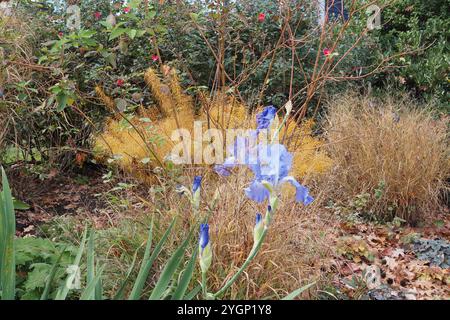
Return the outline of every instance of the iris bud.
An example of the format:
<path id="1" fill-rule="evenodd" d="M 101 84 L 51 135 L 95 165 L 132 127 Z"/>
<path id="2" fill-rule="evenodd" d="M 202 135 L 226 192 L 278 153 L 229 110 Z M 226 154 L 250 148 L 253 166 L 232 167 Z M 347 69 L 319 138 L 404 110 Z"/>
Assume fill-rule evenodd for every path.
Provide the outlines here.
<path id="1" fill-rule="evenodd" d="M 192 190 L 192 202 L 195 210 L 198 210 L 200 205 L 200 189 L 202 177 L 200 176 L 196 176 L 194 179 Z"/>
<path id="2" fill-rule="evenodd" d="M 199 257 L 200 267 L 202 271 L 202 273 L 206 273 L 210 266 L 212 261 L 212 254 L 211 247 L 209 241 L 209 225 L 207 224 L 201 224 L 200 228 L 199 247 Z"/>
<path id="3" fill-rule="evenodd" d="M 259 242 L 262 236 L 262 234 L 264 230 L 264 224 L 263 219 L 261 213 L 257 213 L 256 216 L 256 218 L 253 235 L 254 235 L 254 247 Z"/>

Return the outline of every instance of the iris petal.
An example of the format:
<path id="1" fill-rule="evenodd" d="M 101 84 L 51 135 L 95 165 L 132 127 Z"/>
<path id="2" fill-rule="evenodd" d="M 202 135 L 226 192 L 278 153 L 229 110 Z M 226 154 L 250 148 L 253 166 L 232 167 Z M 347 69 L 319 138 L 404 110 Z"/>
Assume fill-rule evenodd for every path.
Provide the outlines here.
<path id="1" fill-rule="evenodd" d="M 287 182 L 291 183 L 296 189 L 296 200 L 297 202 L 301 202 L 306 205 L 310 204 L 314 199 L 309 194 L 309 190 L 308 188 L 301 185 L 295 178 L 291 176 L 287 176 L 280 181 L 280 184 Z"/>
<path id="2" fill-rule="evenodd" d="M 196 192 L 200 186 L 201 184 L 202 177 L 200 176 L 195 176 L 194 179 L 192 190 L 194 192 Z"/>
<path id="3" fill-rule="evenodd" d="M 288 152 L 284 145 L 278 144 L 265 145 L 261 144 L 257 148 L 257 152 L 251 154 L 248 165 L 255 175 L 255 178 L 259 180 L 266 180 L 275 185 L 289 173 L 292 165 L 292 154 Z"/>
<path id="4" fill-rule="evenodd" d="M 276 108 L 272 106 L 268 106 L 260 113 L 256 115 L 257 128 L 258 130 L 267 129 L 270 125 L 276 114 Z"/>
<path id="5" fill-rule="evenodd" d="M 235 159 L 236 158 L 232 156 L 227 158 L 226 158 L 223 164 L 215 165 L 214 168 L 215 172 L 222 176 L 228 176 L 231 174 L 230 169 L 231 169 L 237 165 Z"/>
<path id="6" fill-rule="evenodd" d="M 254 180 L 251 185 L 247 188 L 245 190 L 247 197 L 254 201 L 261 203 L 262 202 L 267 198 L 268 198 L 270 194 L 266 187 L 258 181 Z"/>
<path id="7" fill-rule="evenodd" d="M 218 174 L 226 177 L 230 175 L 231 173 L 229 169 L 226 166 L 222 165 L 215 165 L 214 167 L 214 171 Z"/>

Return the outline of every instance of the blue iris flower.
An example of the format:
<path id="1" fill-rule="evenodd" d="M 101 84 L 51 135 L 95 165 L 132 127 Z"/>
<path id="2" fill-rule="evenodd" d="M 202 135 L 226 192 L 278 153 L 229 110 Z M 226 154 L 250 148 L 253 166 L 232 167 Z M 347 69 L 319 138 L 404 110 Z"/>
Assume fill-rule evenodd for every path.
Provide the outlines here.
<path id="1" fill-rule="evenodd" d="M 309 195 L 309 189 L 303 186 L 293 177 L 288 175 L 292 165 L 292 156 L 286 149 L 284 145 L 278 144 L 263 145 L 261 144 L 257 146 L 256 159 L 250 159 L 248 166 L 253 172 L 256 177 L 249 187 L 245 189 L 246 196 L 257 202 L 262 202 L 270 196 L 270 192 L 263 184 L 264 181 L 268 182 L 274 189 L 278 190 L 283 183 L 288 182 L 292 184 L 296 189 L 296 201 L 301 202 L 308 206 L 314 199 Z"/>
<path id="2" fill-rule="evenodd" d="M 277 110 L 275 107 L 271 106 L 267 106 L 262 112 L 256 115 L 257 129 L 260 130 L 269 128 L 276 114 Z"/>
<path id="3" fill-rule="evenodd" d="M 215 165 L 214 168 L 215 172 L 220 175 L 223 176 L 229 176 L 231 174 L 230 170 L 226 166 L 222 164 L 223 165 Z"/>
<path id="4" fill-rule="evenodd" d="M 254 138 L 256 142 L 259 130 L 267 129 L 271 124 L 276 114 L 276 108 L 269 106 L 256 116 L 257 124 L 257 130 L 248 137 L 238 137 L 235 142 L 232 148 L 232 156 L 228 157 L 222 165 L 216 165 L 215 169 L 218 174 L 225 176 L 230 176 L 230 169 L 237 165 L 242 164 L 246 165 L 253 171 L 255 178 L 248 188 L 244 189 L 247 197 L 257 202 L 262 202 L 269 198 L 272 190 L 278 192 L 282 184 L 287 182 L 293 185 L 296 189 L 296 201 L 308 205 L 314 200 L 309 194 L 309 189 L 303 186 L 293 177 L 289 175 L 292 165 L 293 155 L 287 151 L 284 145 L 274 143 L 269 145 L 261 144 L 254 146 L 251 142 L 250 138 Z M 244 160 L 238 152 L 244 152 Z M 267 184 L 271 187 L 268 189 Z"/>
<path id="5" fill-rule="evenodd" d="M 247 152 L 244 164 L 248 166 L 254 173 L 255 179 L 245 191 L 248 198 L 260 203 L 266 200 L 270 195 L 270 191 L 261 183 L 264 181 L 268 182 L 272 187 L 278 190 L 281 185 L 286 182 L 291 183 L 296 189 L 296 201 L 301 202 L 308 206 L 314 199 L 309 195 L 309 189 L 303 186 L 293 177 L 288 175 L 292 165 L 292 154 L 288 152 L 284 145 L 278 144 L 258 144 L 256 148 L 255 152 Z M 215 167 L 217 173 L 226 176 L 230 175 L 230 169 L 239 164 L 233 155 L 225 160 L 224 164 Z"/>
<path id="6" fill-rule="evenodd" d="M 260 130 L 269 128 L 270 125 L 275 117 L 277 111 L 275 107 L 271 106 L 267 106 L 262 112 L 256 115 L 257 129 Z"/>
<path id="7" fill-rule="evenodd" d="M 252 150 L 251 145 L 256 144 L 257 138 L 257 131 L 251 131 L 249 136 L 240 136 L 236 137 L 233 145 L 228 148 L 228 153 L 230 156 L 226 158 L 223 164 L 217 165 L 214 166 L 214 170 L 221 176 L 229 176 L 231 173 L 231 169 L 237 165 L 241 164 L 245 164 L 249 163 L 249 152 Z"/>
<path id="8" fill-rule="evenodd" d="M 236 164 L 236 158 L 235 156 L 231 156 L 231 157 L 226 158 L 223 164 L 217 165 L 214 166 L 214 170 L 217 171 L 215 172 L 222 176 L 229 176 L 231 173 L 230 169 L 232 169 Z"/>
<path id="9" fill-rule="evenodd" d="M 196 176 L 195 175 L 192 189 L 193 193 L 194 193 L 199 189 L 201 185 L 202 177 L 200 176 Z"/>
<path id="10" fill-rule="evenodd" d="M 199 241 L 201 249 L 203 250 L 208 245 L 209 241 L 209 225 L 207 224 L 201 224 L 200 227 L 200 241 Z"/>

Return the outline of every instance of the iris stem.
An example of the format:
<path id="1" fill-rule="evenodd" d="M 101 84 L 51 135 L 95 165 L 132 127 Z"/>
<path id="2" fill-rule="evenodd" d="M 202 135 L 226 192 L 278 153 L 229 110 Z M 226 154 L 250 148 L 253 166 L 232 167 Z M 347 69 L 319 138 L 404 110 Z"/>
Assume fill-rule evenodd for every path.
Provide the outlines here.
<path id="1" fill-rule="evenodd" d="M 213 295 L 215 299 L 216 298 L 220 297 L 237 279 L 240 275 L 252 261 L 258 252 L 263 243 L 269 229 L 269 225 L 276 211 L 278 204 L 278 199 L 275 195 L 274 197 L 269 197 L 269 202 L 271 206 L 271 210 L 267 209 L 265 218 L 266 224 L 259 240 L 257 243 L 255 243 L 247 258 L 241 267 L 225 285 L 218 291 Z"/>
<path id="2" fill-rule="evenodd" d="M 207 285 L 206 272 L 202 272 L 202 289 L 203 295 L 206 300 L 207 297 Z"/>
<path id="3" fill-rule="evenodd" d="M 265 238 L 268 231 L 268 228 L 266 227 L 263 232 L 260 239 L 256 245 L 254 246 L 246 260 L 241 267 L 227 283 L 217 292 L 213 295 L 215 299 L 216 298 L 220 297 L 237 279 L 240 275 L 246 268 L 257 254 Z"/>
<path id="4" fill-rule="evenodd" d="M 284 117 L 282 122 L 277 129 L 271 140 L 271 143 L 275 143 L 274 142 L 282 128 L 286 122 L 289 116 L 289 113 L 286 113 Z"/>

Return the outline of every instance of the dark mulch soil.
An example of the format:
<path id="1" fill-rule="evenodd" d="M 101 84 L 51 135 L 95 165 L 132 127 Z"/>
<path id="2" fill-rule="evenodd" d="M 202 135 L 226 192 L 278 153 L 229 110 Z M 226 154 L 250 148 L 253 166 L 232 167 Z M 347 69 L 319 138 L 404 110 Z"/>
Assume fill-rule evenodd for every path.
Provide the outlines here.
<path id="1" fill-rule="evenodd" d="M 12 189 L 14 197 L 24 202 L 30 206 L 29 210 L 16 210 L 16 227 L 18 236 L 23 236 L 27 234 L 34 234 L 38 225 L 48 221 L 54 216 L 69 215 L 80 215 L 84 214 L 97 215 L 106 205 L 104 197 L 97 196 L 110 189 L 111 185 L 103 183 L 102 175 L 105 173 L 103 168 L 97 167 L 88 167 L 79 172 L 62 173 L 54 169 L 50 170 L 44 177 L 40 177 L 36 174 L 30 174 L 26 167 L 21 165 L 17 165 L 10 168 L 7 173 Z"/>

